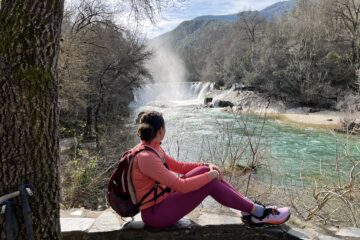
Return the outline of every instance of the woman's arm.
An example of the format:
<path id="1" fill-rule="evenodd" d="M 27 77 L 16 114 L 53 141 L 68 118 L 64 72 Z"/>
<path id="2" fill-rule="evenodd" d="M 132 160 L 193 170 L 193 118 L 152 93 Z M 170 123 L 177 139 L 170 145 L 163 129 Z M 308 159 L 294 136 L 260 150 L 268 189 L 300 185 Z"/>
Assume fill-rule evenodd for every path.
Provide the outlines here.
<path id="1" fill-rule="evenodd" d="M 143 151 L 137 155 L 137 159 L 139 168 L 141 172 L 154 180 L 159 182 L 164 185 L 176 191 L 181 193 L 185 193 L 193 191 L 198 189 L 205 185 L 211 181 L 215 178 L 217 178 L 215 174 L 211 171 L 195 176 L 184 179 L 179 177 L 175 175 L 164 166 L 162 162 L 156 154 L 148 151 Z"/>
<path id="2" fill-rule="evenodd" d="M 203 165 L 203 163 L 198 163 L 180 162 L 178 161 L 168 155 L 161 149 L 164 155 L 163 155 L 168 166 L 171 171 L 181 174 L 185 174 L 195 168 Z"/>
<path id="3" fill-rule="evenodd" d="M 165 160 L 169 167 L 171 171 L 182 174 L 185 174 L 195 168 L 199 166 L 208 166 L 211 170 L 215 170 L 219 173 L 220 177 L 220 179 L 223 179 L 223 173 L 220 168 L 216 165 L 211 163 L 194 163 L 180 162 L 176 160 L 168 155 L 161 149 L 163 152 Z"/>

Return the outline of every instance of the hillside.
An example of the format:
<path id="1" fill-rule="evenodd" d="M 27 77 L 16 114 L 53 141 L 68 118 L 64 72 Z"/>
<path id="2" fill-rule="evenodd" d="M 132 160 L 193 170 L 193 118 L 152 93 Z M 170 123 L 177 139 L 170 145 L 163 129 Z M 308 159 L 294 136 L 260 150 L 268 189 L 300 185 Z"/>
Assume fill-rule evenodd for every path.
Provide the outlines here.
<path id="1" fill-rule="evenodd" d="M 165 41 L 168 45 L 173 46 L 179 55 L 183 58 L 189 73 L 187 81 L 200 81 L 206 70 L 209 66 L 209 57 L 214 55 L 213 50 L 215 49 L 219 42 L 224 41 L 225 36 L 231 38 L 234 36 L 228 36 L 234 26 L 239 19 L 238 14 L 230 14 L 232 15 L 206 16 L 200 16 L 192 20 L 183 22 L 175 29 L 151 40 L 152 41 Z M 274 4 L 260 11 L 259 14 L 268 20 L 274 19 L 291 11 L 294 6 L 294 1 L 283 1 Z M 246 11 L 245 13 L 254 13 L 256 12 Z"/>
<path id="2" fill-rule="evenodd" d="M 237 14 L 218 16 L 201 16 L 189 21 L 182 22 L 177 28 L 154 39 L 152 41 L 164 41 L 175 50 L 185 63 L 187 71 L 186 81 L 210 81 L 215 82 L 217 86 L 231 87 L 235 82 L 244 88 L 266 93 L 277 99 L 285 99 L 288 104 L 324 108 L 338 108 L 339 103 L 347 101 L 343 99 L 357 91 L 360 84 L 360 80 L 357 76 L 357 70 L 360 66 L 359 47 L 355 43 L 359 40 L 359 36 L 352 36 L 349 32 L 351 27 L 360 24 L 359 17 L 343 16 L 341 27 L 337 26 L 339 22 L 334 20 L 337 12 L 341 11 L 345 12 L 349 9 L 356 10 L 354 6 L 344 0 L 343 3 L 320 0 L 313 0 L 297 2 L 292 0 L 279 2 L 259 11 L 247 11 Z M 355 106 L 353 103 L 347 106 Z"/>

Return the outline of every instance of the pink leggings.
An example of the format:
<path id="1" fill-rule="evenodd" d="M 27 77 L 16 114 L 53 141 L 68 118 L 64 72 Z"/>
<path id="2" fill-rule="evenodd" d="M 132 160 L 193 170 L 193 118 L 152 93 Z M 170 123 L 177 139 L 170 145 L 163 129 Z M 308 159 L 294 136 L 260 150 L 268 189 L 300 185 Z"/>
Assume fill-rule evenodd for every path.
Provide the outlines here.
<path id="1" fill-rule="evenodd" d="M 227 207 L 239 210 L 249 213 L 252 211 L 253 206 L 253 202 L 246 198 L 234 189 L 230 184 L 223 180 L 213 180 L 213 181 L 199 189 L 188 193 L 173 192 L 163 201 L 151 207 L 141 211 L 142 218 L 145 224 L 152 227 L 159 228 L 170 226 L 174 224 L 194 209 L 208 196 L 212 197 L 221 204 Z M 184 177 L 189 177 L 201 174 L 210 170 L 205 165 L 194 169 L 187 173 Z"/>

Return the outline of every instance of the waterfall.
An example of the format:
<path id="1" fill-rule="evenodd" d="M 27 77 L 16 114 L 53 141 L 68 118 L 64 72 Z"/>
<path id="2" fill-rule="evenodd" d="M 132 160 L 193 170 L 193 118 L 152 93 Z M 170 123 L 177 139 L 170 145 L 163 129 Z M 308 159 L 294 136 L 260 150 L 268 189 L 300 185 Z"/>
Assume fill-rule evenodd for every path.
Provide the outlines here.
<path id="1" fill-rule="evenodd" d="M 179 82 L 175 83 L 164 83 L 146 84 L 138 88 L 133 90 L 134 97 L 134 101 L 129 106 L 137 107 L 155 103 L 167 103 L 177 101 L 181 101 L 196 100 L 200 102 L 205 97 L 206 93 L 212 90 L 214 86 L 214 84 L 210 82 Z"/>
<path id="2" fill-rule="evenodd" d="M 133 90 L 134 100 L 129 106 L 139 107 L 155 103 L 165 104 L 166 105 L 171 102 L 178 101 L 186 101 L 191 100 L 199 102 L 204 98 L 205 94 L 213 88 L 214 84 L 209 82 L 186 82 L 188 72 L 182 59 L 168 42 L 163 39 L 161 40 L 158 39 L 148 42 L 148 46 L 154 53 L 151 59 L 146 63 L 146 67 L 151 75 L 153 83 L 151 84 L 145 84 L 138 88 Z"/>
<path id="3" fill-rule="evenodd" d="M 200 91 L 197 97 L 197 99 L 201 100 L 205 98 L 206 93 L 214 89 L 214 83 L 210 82 L 206 82 L 208 83 L 204 83 L 203 86 Z"/>

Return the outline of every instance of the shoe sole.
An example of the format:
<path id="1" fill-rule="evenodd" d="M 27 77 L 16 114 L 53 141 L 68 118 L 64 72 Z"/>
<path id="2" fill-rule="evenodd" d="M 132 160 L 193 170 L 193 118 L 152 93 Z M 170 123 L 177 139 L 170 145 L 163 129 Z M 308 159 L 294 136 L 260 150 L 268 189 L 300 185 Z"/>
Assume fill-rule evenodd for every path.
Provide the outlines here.
<path id="1" fill-rule="evenodd" d="M 286 219 L 281 223 L 255 223 L 251 221 L 250 222 L 249 221 L 250 225 L 255 226 L 259 226 L 257 227 L 264 226 L 274 226 L 281 225 L 287 222 L 289 219 L 291 215 L 291 212 Z"/>
<path id="2" fill-rule="evenodd" d="M 241 219 L 244 225 L 245 224 L 251 224 L 251 216 L 247 217 L 241 217 Z"/>

